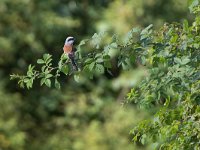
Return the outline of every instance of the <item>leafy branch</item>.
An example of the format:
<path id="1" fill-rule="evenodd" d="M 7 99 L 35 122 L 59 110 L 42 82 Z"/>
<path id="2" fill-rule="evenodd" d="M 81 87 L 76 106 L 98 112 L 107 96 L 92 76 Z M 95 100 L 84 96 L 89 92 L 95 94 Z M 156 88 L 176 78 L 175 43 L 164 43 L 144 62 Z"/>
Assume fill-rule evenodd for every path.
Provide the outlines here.
<path id="1" fill-rule="evenodd" d="M 148 36 L 150 36 L 149 32 L 152 32 L 152 25 L 150 25 L 140 33 L 141 38 L 142 42 L 136 41 L 133 40 L 134 36 L 138 36 L 140 31 L 137 27 L 128 32 L 125 38 L 124 42 L 121 42 L 115 37 L 112 38 L 112 42 L 103 47 L 102 42 L 105 37 L 105 33 L 98 33 L 100 34 L 95 33 L 90 40 L 82 40 L 77 47 L 76 55 L 76 59 L 80 68 L 77 72 L 74 73 L 75 80 L 79 81 L 78 80 L 78 76 L 81 74 L 86 74 L 89 78 L 93 78 L 94 75 L 104 74 L 105 70 L 106 72 L 111 73 L 109 69 L 112 68 L 111 60 L 116 58 L 111 58 L 110 51 L 113 50 L 120 50 L 116 57 L 118 66 L 119 68 L 120 66 L 124 69 L 130 69 L 135 62 L 136 58 L 134 53 L 138 52 L 131 49 L 133 45 L 138 42 L 138 46 L 147 40 L 149 40 Z M 68 57 L 64 54 L 61 56 L 57 66 L 53 67 L 52 62 L 52 56 L 49 54 L 44 54 L 42 58 L 37 60 L 37 65 L 41 65 L 41 69 L 37 70 L 35 69 L 35 65 L 29 65 L 26 75 L 22 75 L 14 74 L 10 75 L 11 80 L 15 79 L 18 80 L 18 84 L 23 88 L 25 87 L 29 89 L 32 88 L 34 80 L 40 79 L 40 83 L 41 87 L 44 84 L 49 87 L 51 87 L 52 78 L 54 81 L 54 86 L 60 90 L 60 83 L 58 82 L 58 78 L 60 75 L 60 73 L 64 73 L 66 75 L 72 75 L 73 71 L 70 73 L 71 67 Z M 93 51 L 83 56 L 82 51 L 82 46 L 88 44 L 87 46 L 90 47 L 92 46 Z"/>
<path id="2" fill-rule="evenodd" d="M 17 74 L 10 75 L 11 79 L 11 80 L 16 79 L 18 79 L 18 84 L 23 88 L 26 86 L 28 89 L 31 88 L 35 79 L 41 79 L 40 82 L 41 87 L 44 84 L 49 87 L 51 87 L 51 82 L 50 78 L 54 77 L 54 84 L 56 88 L 60 89 L 60 84 L 57 79 L 60 75 L 61 71 L 62 72 L 67 75 L 69 72 L 68 66 L 67 66 L 69 63 L 69 61 L 65 55 L 62 55 L 58 64 L 58 66 L 54 67 L 52 67 L 52 56 L 49 54 L 44 54 L 42 59 L 38 59 L 37 62 L 37 64 L 42 65 L 41 69 L 40 71 L 35 69 L 35 66 L 34 66 L 30 64 L 26 75 L 15 75 Z M 53 72 L 53 71 L 55 71 L 54 75 Z"/>

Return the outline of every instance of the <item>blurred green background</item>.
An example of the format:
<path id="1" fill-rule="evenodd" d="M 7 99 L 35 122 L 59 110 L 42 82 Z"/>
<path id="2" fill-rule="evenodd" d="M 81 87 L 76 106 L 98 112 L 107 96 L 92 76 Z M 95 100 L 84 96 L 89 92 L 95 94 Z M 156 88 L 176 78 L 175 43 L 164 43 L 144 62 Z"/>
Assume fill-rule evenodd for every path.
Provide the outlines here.
<path id="1" fill-rule="evenodd" d="M 159 28 L 165 22 L 181 21 L 186 18 L 190 19 L 187 7 L 187 0 L 81 0 L 77 1 L 67 0 L 0 0 L 0 105 L 0 149 L 5 150 L 92 150 L 108 150 L 151 149 L 151 146 L 134 145 L 131 141 L 130 131 L 138 121 L 150 115 L 131 104 L 126 105 L 122 108 L 122 103 L 126 94 L 130 88 L 126 80 L 134 80 L 134 75 L 127 78 L 127 74 L 116 68 L 112 69 L 114 76 L 105 75 L 91 80 L 86 78 L 80 83 L 74 82 L 73 77 L 63 75 L 60 79 L 62 86 L 62 90 L 57 90 L 53 88 L 41 87 L 36 82 L 33 88 L 29 90 L 19 88 L 16 81 L 9 81 L 9 75 L 13 73 L 23 74 L 30 63 L 35 64 L 36 60 L 41 57 L 43 53 L 49 53 L 53 55 L 53 60 L 56 65 L 62 53 L 62 48 L 66 37 L 72 35 L 76 38 L 77 44 L 81 39 L 90 38 L 95 32 L 106 31 L 111 37 L 114 33 L 122 36 L 133 27 L 144 27 L 150 24 L 154 24 L 154 28 Z"/>

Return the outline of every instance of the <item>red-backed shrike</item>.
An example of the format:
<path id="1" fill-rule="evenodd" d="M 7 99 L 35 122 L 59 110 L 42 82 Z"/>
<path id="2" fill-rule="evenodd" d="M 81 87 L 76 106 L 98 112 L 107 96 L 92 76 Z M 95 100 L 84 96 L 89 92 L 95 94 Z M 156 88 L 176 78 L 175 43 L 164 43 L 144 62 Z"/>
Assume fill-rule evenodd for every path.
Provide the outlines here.
<path id="1" fill-rule="evenodd" d="M 78 69 L 78 67 L 75 61 L 75 48 L 73 46 L 74 41 L 75 41 L 74 37 L 70 37 L 72 36 L 68 37 L 67 37 L 65 41 L 64 48 L 63 46 L 64 53 L 68 55 L 68 56 L 71 61 L 73 69 L 77 71 Z"/>

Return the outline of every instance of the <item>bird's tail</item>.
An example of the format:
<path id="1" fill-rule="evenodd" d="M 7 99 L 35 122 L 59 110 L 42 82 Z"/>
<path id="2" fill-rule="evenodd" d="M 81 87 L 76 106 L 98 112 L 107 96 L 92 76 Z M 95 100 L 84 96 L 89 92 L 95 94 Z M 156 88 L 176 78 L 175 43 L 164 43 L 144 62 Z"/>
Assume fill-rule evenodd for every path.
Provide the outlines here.
<path id="1" fill-rule="evenodd" d="M 73 70 L 78 71 L 78 67 L 76 63 L 73 55 L 68 55 L 71 61 L 71 62 L 73 69 Z"/>

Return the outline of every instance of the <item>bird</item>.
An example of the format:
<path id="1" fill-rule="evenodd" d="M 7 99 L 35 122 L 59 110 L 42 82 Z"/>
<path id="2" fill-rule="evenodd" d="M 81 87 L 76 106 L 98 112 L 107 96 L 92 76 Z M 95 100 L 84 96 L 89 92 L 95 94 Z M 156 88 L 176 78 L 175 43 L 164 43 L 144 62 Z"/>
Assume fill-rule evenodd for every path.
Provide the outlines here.
<path id="1" fill-rule="evenodd" d="M 75 71 L 78 71 L 78 67 L 75 61 L 75 53 L 76 49 L 73 44 L 74 44 L 75 40 L 75 38 L 71 36 L 70 36 L 66 38 L 63 49 L 64 53 L 68 56 L 71 61 L 72 66 Z"/>

